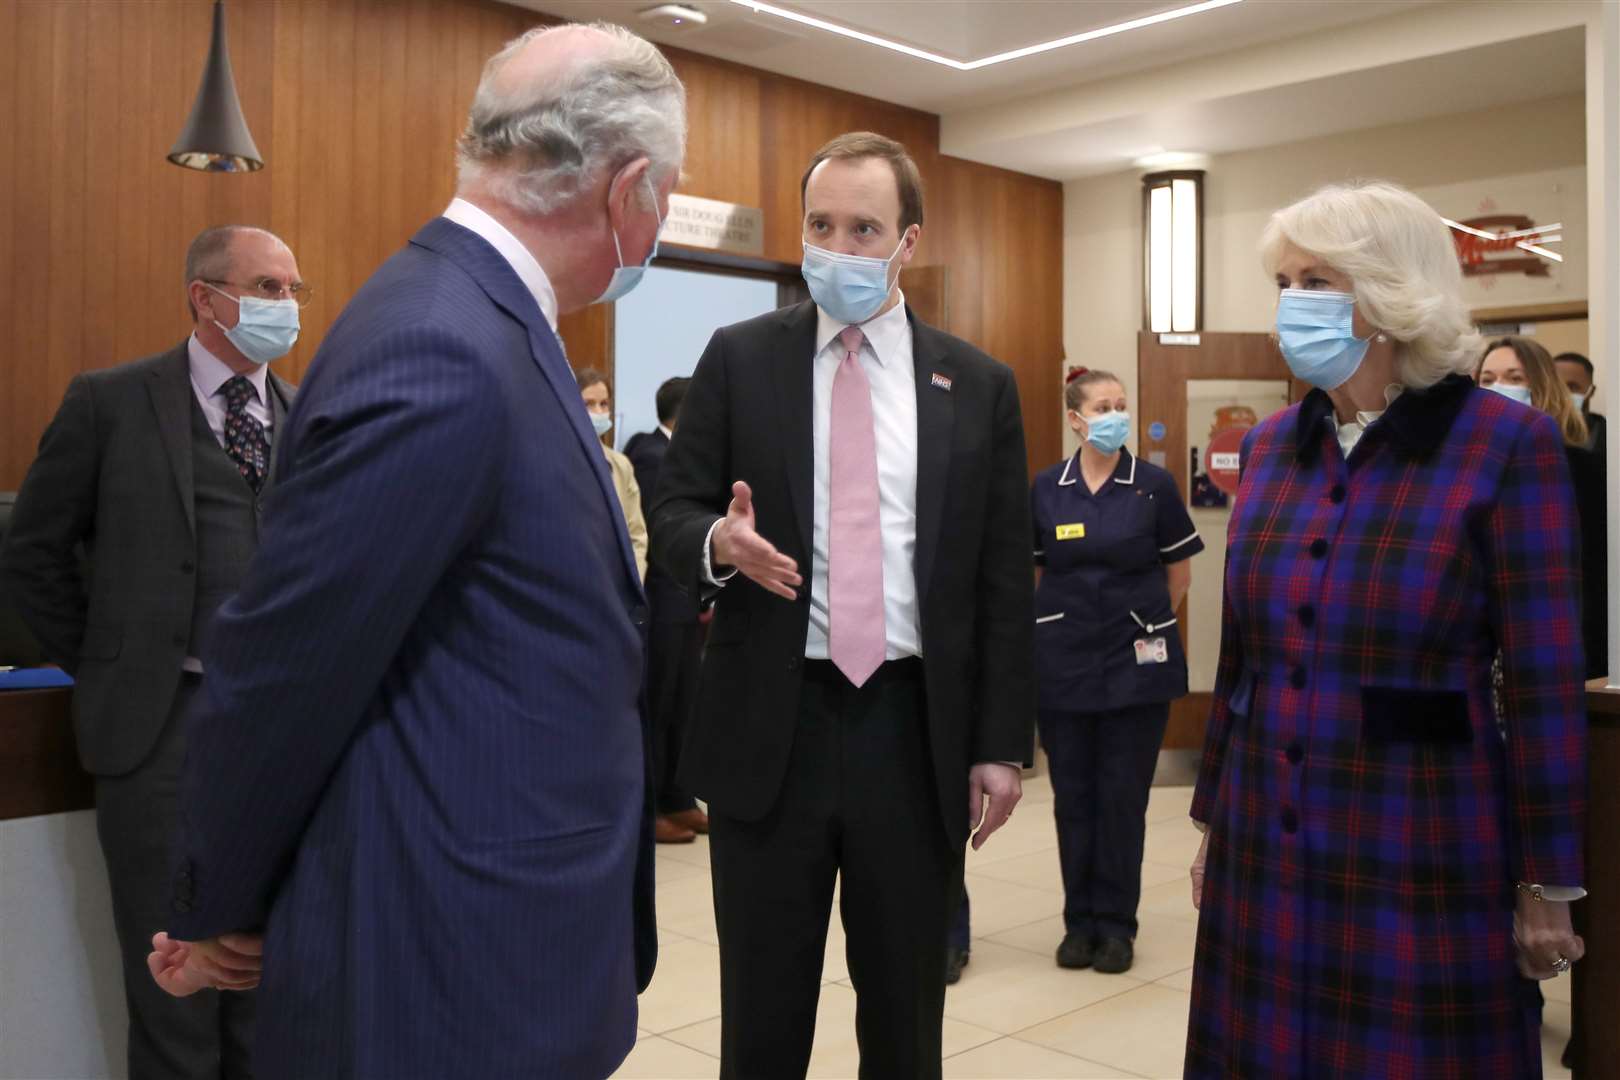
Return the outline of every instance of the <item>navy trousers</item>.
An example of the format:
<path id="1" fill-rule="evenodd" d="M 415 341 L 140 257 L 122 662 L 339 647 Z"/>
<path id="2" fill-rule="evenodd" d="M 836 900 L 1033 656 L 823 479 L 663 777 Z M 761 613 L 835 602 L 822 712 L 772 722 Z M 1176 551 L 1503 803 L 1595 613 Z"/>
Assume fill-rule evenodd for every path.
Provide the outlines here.
<path id="1" fill-rule="evenodd" d="M 1065 712 L 1042 710 L 1038 718 L 1040 738 L 1048 756 L 1065 899 L 1064 918 L 1067 933 L 1135 938 L 1145 835 L 1145 814 L 1158 754 L 1168 722 L 1169 704 L 1162 703 L 1102 712 Z"/>

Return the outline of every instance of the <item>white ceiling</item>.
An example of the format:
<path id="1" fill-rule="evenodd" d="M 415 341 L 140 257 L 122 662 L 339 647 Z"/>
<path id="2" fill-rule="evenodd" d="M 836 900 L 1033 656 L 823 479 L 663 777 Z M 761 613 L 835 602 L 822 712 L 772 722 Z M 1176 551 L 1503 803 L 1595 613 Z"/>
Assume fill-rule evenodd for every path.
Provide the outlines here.
<path id="1" fill-rule="evenodd" d="M 1579 28 L 1536 33 L 1559 20 L 1530 14 L 1537 6 L 1485 2 L 1470 10 L 1431 0 L 1248 0 L 1157 25 L 964 72 L 750 10 L 727 0 L 682 0 L 709 16 L 706 25 L 675 30 L 637 17 L 659 0 L 507 0 L 565 19 L 617 21 L 658 42 L 942 115 L 947 153 L 1031 174 L 1067 180 L 1131 167 L 1134 159 L 1165 150 L 1222 154 L 1365 128 L 1581 92 L 1584 86 L 1584 37 Z M 1185 6 L 1188 0 L 773 0 L 778 5 L 964 61 Z M 1089 111 L 1073 103 L 1122 96 L 1136 104 Z M 1485 27 L 1492 20 L 1517 19 L 1524 26 L 1510 36 Z M 1263 78 L 1228 78 L 1246 63 L 1266 68 Z M 1188 77 L 1178 82 L 1160 74 L 1179 71 Z M 1463 26 L 1479 25 L 1473 40 Z M 1190 83 L 1194 71 L 1212 74 Z"/>
<path id="2" fill-rule="evenodd" d="M 748 9 L 725 0 L 682 0 L 709 16 L 706 25 L 670 29 L 639 19 L 638 13 L 657 5 L 660 0 L 508 0 L 523 6 L 571 20 L 620 22 L 655 41 L 935 113 L 981 106 L 1228 50 L 1384 16 L 1425 5 L 1432 0 L 1253 0 L 966 73 Z M 958 59 L 973 59 L 1186 6 L 1191 0 L 774 0 L 779 6 Z"/>

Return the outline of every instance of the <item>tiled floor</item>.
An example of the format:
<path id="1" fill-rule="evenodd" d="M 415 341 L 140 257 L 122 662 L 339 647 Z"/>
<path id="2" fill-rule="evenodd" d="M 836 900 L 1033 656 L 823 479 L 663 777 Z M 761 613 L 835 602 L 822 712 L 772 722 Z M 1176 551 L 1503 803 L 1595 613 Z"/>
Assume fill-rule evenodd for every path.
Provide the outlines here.
<path id="1" fill-rule="evenodd" d="M 1196 919 L 1186 883 L 1186 868 L 1197 848 L 1197 835 L 1186 820 L 1190 788 L 1155 788 L 1151 796 L 1135 967 L 1125 976 L 1058 970 L 1051 957 L 1061 934 L 1061 887 L 1047 780 L 1026 780 L 1024 799 L 1010 824 L 978 853 L 968 852 L 968 881 L 974 915 L 972 960 L 960 983 L 948 991 L 944 1031 L 945 1077 L 995 1080 L 1179 1077 L 1186 1028 Z M 658 899 L 661 951 L 657 975 L 641 1001 L 640 1040 L 616 1077 L 662 1080 L 717 1077 L 719 1044 L 718 958 L 705 838 L 692 845 L 659 847 Z M 855 1078 L 859 1065 L 853 1025 L 855 1000 L 843 958 L 844 939 L 836 915 L 831 924 L 810 1077 Z M 1548 983 L 1543 1045 L 1548 1079 L 1570 1075 L 1556 1064 L 1569 1027 L 1568 979 Z"/>

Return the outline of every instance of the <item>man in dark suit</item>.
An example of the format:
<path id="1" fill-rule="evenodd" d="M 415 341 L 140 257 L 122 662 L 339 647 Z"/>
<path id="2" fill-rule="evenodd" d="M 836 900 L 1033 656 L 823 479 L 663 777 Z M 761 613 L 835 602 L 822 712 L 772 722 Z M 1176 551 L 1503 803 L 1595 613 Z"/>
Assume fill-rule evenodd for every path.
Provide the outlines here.
<path id="1" fill-rule="evenodd" d="M 655 841 L 662 843 L 689 843 L 710 827 L 707 816 L 678 780 L 679 751 L 694 705 L 703 641 L 703 628 L 699 603 L 666 572 L 650 565 L 645 583 L 652 618 L 648 644 L 648 703 L 651 727 L 651 763 L 656 804 Z M 624 450 L 633 464 L 645 506 L 651 505 L 663 460 L 677 425 L 680 407 L 691 379 L 677 376 L 659 385 L 655 400 L 659 428 L 632 436 Z"/>
<path id="2" fill-rule="evenodd" d="M 334 1078 L 607 1077 L 636 1040 L 636 992 L 649 981 L 657 946 L 652 917 L 652 838 L 640 703 L 647 604 L 607 465 L 555 332 L 557 316 L 625 293 L 650 255 L 684 154 L 684 89 L 658 50 L 623 29 L 571 25 L 525 34 L 488 62 L 460 146 L 459 195 L 363 286 L 330 330 L 308 373 L 279 451 L 277 502 L 241 591 L 219 612 L 184 773 L 181 840 L 169 933 L 154 941 L 153 975 L 173 993 L 254 976 L 249 951 L 216 939 L 230 932 L 264 932 L 257 1073 L 268 1080 Z"/>
<path id="3" fill-rule="evenodd" d="M 154 986 L 145 967 L 151 936 L 167 923 L 178 782 L 186 745 L 181 718 L 199 687 L 212 616 L 243 578 L 258 540 L 261 507 L 275 486 L 268 467 L 271 447 L 280 443 L 293 388 L 267 370 L 296 340 L 299 303 L 309 295 L 288 246 L 268 232 L 238 225 L 207 229 L 190 244 L 184 272 L 195 332 L 166 353 L 73 378 L 22 486 L 0 564 L 25 619 L 50 658 L 77 678 L 72 705 L 81 762 L 96 779 L 96 812 L 121 948 L 129 1013 L 128 1066 L 132 1078 L 249 1076 L 253 997 L 231 992 L 177 1002 Z M 88 556 L 89 576 L 81 572 L 80 549 Z"/>
<path id="4" fill-rule="evenodd" d="M 899 143 L 868 132 L 836 138 L 816 154 L 802 181 L 807 303 L 720 329 L 699 361 L 659 482 L 651 523 L 652 559 L 695 594 L 716 596 L 694 723 L 683 752 L 683 775 L 711 814 L 711 851 L 722 970 L 722 1077 L 803 1077 L 810 1053 L 834 878 L 839 876 L 863 1078 L 938 1078 L 949 903 L 971 829 L 976 847 L 1007 819 L 1020 793 L 1018 767 L 1031 751 L 1033 718 L 1031 529 L 1020 409 L 1012 372 L 977 350 L 917 320 L 902 303 L 897 272 L 914 255 L 924 215 L 918 170 Z"/>

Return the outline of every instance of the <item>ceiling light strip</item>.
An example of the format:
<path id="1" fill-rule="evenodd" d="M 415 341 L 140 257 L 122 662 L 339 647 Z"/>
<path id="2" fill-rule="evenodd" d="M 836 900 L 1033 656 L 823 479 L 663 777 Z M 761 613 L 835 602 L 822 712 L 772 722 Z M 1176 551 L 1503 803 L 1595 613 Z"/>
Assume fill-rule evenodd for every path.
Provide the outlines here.
<path id="1" fill-rule="evenodd" d="M 1210 0 L 1093 30 L 969 61 L 955 59 L 802 13 L 756 0 L 729 0 L 734 4 L 747 8 L 758 14 L 767 14 L 961 71 L 969 71 L 1169 21 L 1242 2 L 1242 0 Z"/>

